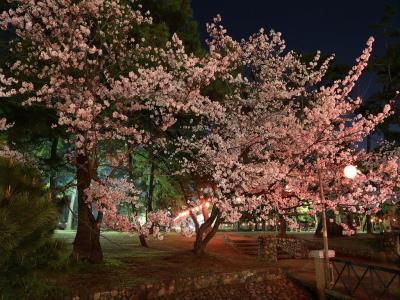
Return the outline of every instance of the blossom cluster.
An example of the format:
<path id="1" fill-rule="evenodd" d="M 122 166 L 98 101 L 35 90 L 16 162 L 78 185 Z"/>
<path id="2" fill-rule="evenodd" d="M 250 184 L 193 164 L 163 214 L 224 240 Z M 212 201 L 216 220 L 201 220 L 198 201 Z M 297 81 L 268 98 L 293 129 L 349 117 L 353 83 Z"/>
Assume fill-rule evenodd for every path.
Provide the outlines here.
<path id="1" fill-rule="evenodd" d="M 368 39 L 366 47 L 345 78 L 326 86 L 323 80 L 332 57 L 322 61 L 319 51 L 309 63 L 294 52 L 285 50 L 286 46 L 279 33 L 272 31 L 268 34 L 261 30 L 240 44 L 239 54 L 242 69 L 249 70 L 252 79 L 245 78 L 241 73 L 235 77 L 225 79 L 230 83 L 230 91 L 223 102 L 225 114 L 221 122 L 212 124 L 200 139 L 196 136 L 180 140 L 180 146 L 173 155 L 184 155 L 181 161 L 185 166 L 187 174 L 197 174 L 207 179 L 214 192 L 215 203 L 221 211 L 226 222 L 237 222 L 245 211 L 266 219 L 272 211 L 284 215 L 289 211 L 306 204 L 311 215 L 321 210 L 323 205 L 331 209 L 340 207 L 353 212 L 364 212 L 377 209 L 381 204 L 393 197 L 400 186 L 399 177 L 399 155 L 393 155 L 389 158 L 366 152 L 356 146 L 373 131 L 376 126 L 392 113 L 388 104 L 376 115 L 363 115 L 355 113 L 362 103 L 360 98 L 353 99 L 350 94 L 358 79 L 367 65 L 372 49 L 373 38 Z M 352 181 L 343 176 L 343 168 L 349 164 L 359 165 L 365 173 Z M 213 35 L 226 33 L 221 25 L 215 24 L 210 27 Z M 325 192 L 325 199 L 321 199 L 320 182 Z"/>
<path id="2" fill-rule="evenodd" d="M 104 158 L 112 169 L 129 169 L 129 161 L 121 154 L 151 142 L 149 128 L 161 136 L 172 126 L 189 133 L 172 138 L 158 138 L 156 144 L 169 154 L 169 161 L 179 161 L 182 167 L 179 173 L 203 178 L 213 211 L 217 209 L 225 222 L 235 222 L 247 211 L 265 219 L 272 210 L 281 214 L 306 203 L 314 213 L 326 205 L 330 208 L 341 207 L 360 211 L 371 210 L 393 196 L 399 182 L 398 155 L 376 156 L 364 152 L 355 146 L 392 112 L 388 105 L 377 115 L 356 115 L 362 99 L 351 97 L 351 92 L 366 66 L 372 50 L 373 39 L 369 38 L 365 49 L 345 78 L 326 85 L 323 78 L 333 57 L 322 60 L 320 51 L 309 61 L 293 51 L 288 51 L 280 32 L 262 30 L 239 43 L 228 35 L 219 16 L 206 26 L 210 36 L 207 53 L 200 57 L 186 53 L 183 43 L 175 33 L 164 48 L 151 47 L 134 38 L 134 32 L 144 23 L 152 23 L 151 17 L 121 0 L 10 0 L 16 7 L 0 14 L 0 29 L 7 30 L 12 27 L 18 37 L 10 44 L 10 51 L 17 53 L 18 60 L 8 62 L 7 73 L 0 69 L 0 98 L 13 96 L 24 105 L 43 105 L 56 112 L 57 124 L 74 137 L 75 157 L 82 156 L 89 160 L 91 186 L 85 191 L 86 203 L 96 212 L 104 215 L 104 224 L 110 228 L 147 234 L 152 232 L 159 237 L 159 227 L 169 227 L 172 218 L 165 212 L 148 213 L 148 223 L 141 223 L 137 214 L 138 203 L 136 190 L 129 180 L 98 179 L 99 157 Z M 364 173 L 351 182 L 342 176 L 342 168 L 348 164 L 359 165 Z M 206 93 L 216 81 L 228 87 L 222 99 L 217 99 Z M 120 215 L 118 208 L 122 203 L 133 206 L 131 216 Z M 122 148 L 116 156 L 104 144 Z M 326 199 L 319 198 L 321 187 L 326 191 Z M 7 125 L 1 120 L 1 129 Z"/>

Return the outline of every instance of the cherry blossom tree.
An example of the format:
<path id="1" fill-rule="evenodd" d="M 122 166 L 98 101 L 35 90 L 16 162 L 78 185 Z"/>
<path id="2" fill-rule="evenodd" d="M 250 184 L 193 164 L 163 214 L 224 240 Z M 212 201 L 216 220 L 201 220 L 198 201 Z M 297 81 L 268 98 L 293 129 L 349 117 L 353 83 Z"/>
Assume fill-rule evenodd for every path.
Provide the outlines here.
<path id="1" fill-rule="evenodd" d="M 16 8 L 3 12 L 0 18 L 0 26 L 3 30 L 14 29 L 18 38 L 9 45 L 19 58 L 7 66 L 9 71 L 1 73 L 1 97 L 18 95 L 22 105 L 43 105 L 55 111 L 59 122 L 53 126 L 62 126 L 72 137 L 71 142 L 75 147 L 70 160 L 75 164 L 78 195 L 78 227 L 74 245 L 73 258 L 98 262 L 103 258 L 99 240 L 100 228 L 105 217 L 105 224 L 113 228 L 145 230 L 139 226 L 128 225 L 127 220 L 116 213 L 116 208 L 122 201 L 135 205 L 134 190 L 128 191 L 126 185 L 119 186 L 113 179 L 114 169 L 126 167 L 126 160 L 119 161 L 117 166 L 109 161 L 110 172 L 105 179 L 98 175 L 98 167 L 101 159 L 107 158 L 108 144 L 116 145 L 122 149 L 131 149 L 148 141 L 146 129 L 150 127 L 162 132 L 175 123 L 179 115 L 191 114 L 213 120 L 220 119 L 224 111 L 219 103 L 212 101 L 201 93 L 202 89 L 211 83 L 218 74 L 224 74 L 237 59 L 236 51 L 227 51 L 224 56 L 212 49 L 202 58 L 186 54 L 181 41 L 175 34 L 164 50 L 143 45 L 143 40 L 135 40 L 135 28 L 151 21 L 151 17 L 134 8 L 135 3 L 131 4 L 116 0 L 83 0 L 79 1 L 63 0 L 10 0 Z M 162 219 L 163 214 L 154 213 L 149 219 L 154 221 L 158 216 Z M 113 194 L 115 198 L 105 197 Z"/>
<path id="2" fill-rule="evenodd" d="M 211 35 L 207 53 L 201 57 L 187 54 L 179 38 L 175 34 L 164 49 L 146 46 L 145 41 L 135 39 L 135 31 L 142 23 L 151 23 L 151 17 L 141 12 L 137 5 L 117 0 L 10 0 L 17 8 L 1 13 L 0 26 L 3 30 L 13 29 L 18 37 L 9 45 L 18 58 L 0 71 L 0 97 L 12 97 L 24 105 L 43 105 L 55 111 L 59 123 L 52 125 L 62 127 L 70 134 L 73 147 L 71 162 L 75 165 L 78 195 L 78 227 L 74 245 L 74 258 L 98 262 L 103 258 L 99 239 L 102 223 L 112 229 L 159 235 L 159 226 L 167 226 L 172 222 L 164 211 L 149 214 L 149 222 L 141 224 L 137 215 L 137 190 L 126 177 L 129 173 L 127 155 L 120 155 L 148 142 L 154 131 L 159 136 L 154 143 L 163 150 L 173 148 L 170 159 L 178 159 L 184 168 L 179 173 L 198 179 L 202 184 L 198 192 L 198 201 L 207 199 L 212 211 L 203 224 L 197 222 L 195 208 L 199 206 L 189 201 L 188 216 L 192 217 L 196 234 L 195 253 L 202 253 L 222 222 L 236 222 L 244 212 L 253 212 L 263 219 L 274 209 L 282 214 L 295 205 L 306 200 L 315 212 L 323 205 L 369 209 L 388 199 L 398 182 L 396 170 L 398 156 L 370 157 L 355 147 L 390 113 L 390 106 L 386 106 L 381 114 L 364 116 L 354 114 L 362 99 L 352 99 L 349 95 L 366 65 L 372 49 L 372 39 L 368 40 L 367 47 L 347 76 L 329 86 L 324 86 L 323 78 L 332 57 L 322 62 L 318 52 L 312 61 L 305 63 L 299 54 L 286 50 L 280 33 L 272 31 L 267 34 L 262 30 L 245 41 L 237 42 L 227 35 L 218 18 L 206 27 Z M 338 175 L 343 166 L 350 163 L 363 165 L 363 176 L 351 182 Z M 225 98 L 219 102 L 204 92 L 217 80 L 227 86 Z M 179 134 L 170 140 L 162 135 L 171 127 L 181 127 L 192 134 Z M 318 195 L 320 181 L 330 196 L 322 204 Z M 132 207 L 132 215 L 119 215 L 118 207 L 121 203 Z M 98 174 L 101 162 L 108 171 L 106 175 Z M 181 218 L 184 232 L 188 232 L 186 218 Z M 190 120 L 188 125 L 177 121 L 183 116 Z M 291 197 L 282 195 L 290 189 Z M 202 207 L 201 211 L 206 217 L 207 211 Z M 339 193 L 344 186 L 346 193 Z"/>
<path id="3" fill-rule="evenodd" d="M 207 192 L 212 205 L 212 220 L 201 225 L 205 227 L 214 225 L 211 231 L 215 232 L 220 222 L 237 222 L 244 212 L 253 212 L 261 218 L 266 218 L 272 210 L 284 215 L 286 211 L 306 202 L 311 208 L 311 213 L 319 211 L 324 204 L 332 208 L 339 206 L 361 210 L 370 209 L 387 200 L 399 185 L 398 176 L 398 156 L 376 158 L 373 165 L 368 164 L 368 155 L 356 147 L 365 137 L 373 131 L 374 127 L 391 113 L 388 104 L 380 114 L 363 116 L 354 113 L 361 103 L 361 98 L 351 99 L 350 94 L 366 65 L 372 49 L 373 38 L 368 39 L 367 46 L 346 77 L 324 87 L 323 77 L 333 56 L 321 62 L 319 51 L 311 62 L 303 63 L 301 56 L 291 51 L 285 51 L 285 45 L 280 33 L 272 31 L 267 34 L 262 30 L 241 43 L 241 58 L 244 74 L 251 74 L 249 80 L 240 74 L 229 80 L 231 91 L 224 102 L 225 116 L 221 123 L 210 125 L 202 139 L 182 140 L 182 152 L 188 155 L 183 161 L 188 173 L 200 174 L 209 181 Z M 348 164 L 361 164 L 365 174 L 350 182 L 342 176 L 343 168 Z M 201 253 L 210 239 L 196 223 L 195 252 Z M 225 31 L 217 22 L 208 29 L 213 36 L 224 35 Z M 322 186 L 329 195 L 325 203 L 321 203 L 320 195 L 319 174 L 322 174 Z"/>

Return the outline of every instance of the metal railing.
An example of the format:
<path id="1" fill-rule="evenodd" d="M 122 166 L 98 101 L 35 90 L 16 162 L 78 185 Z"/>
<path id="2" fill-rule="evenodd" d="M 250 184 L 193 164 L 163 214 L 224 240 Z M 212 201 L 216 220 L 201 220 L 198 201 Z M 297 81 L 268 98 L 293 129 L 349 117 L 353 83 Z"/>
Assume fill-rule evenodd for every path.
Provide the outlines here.
<path id="1" fill-rule="evenodd" d="M 398 269 L 366 264 L 336 258 L 330 259 L 332 270 L 332 276 L 330 287 L 326 290 L 326 294 L 344 299 L 400 299 L 400 270 Z"/>

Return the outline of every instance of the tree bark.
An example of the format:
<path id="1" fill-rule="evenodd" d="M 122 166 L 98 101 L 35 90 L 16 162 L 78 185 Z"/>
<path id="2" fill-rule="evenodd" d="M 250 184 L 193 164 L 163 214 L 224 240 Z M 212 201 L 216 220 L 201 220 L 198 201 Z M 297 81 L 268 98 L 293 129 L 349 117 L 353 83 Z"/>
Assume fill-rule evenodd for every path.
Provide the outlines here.
<path id="1" fill-rule="evenodd" d="M 209 214 L 208 209 L 206 206 L 207 199 L 203 198 L 201 190 L 200 185 L 197 181 L 196 183 L 196 188 L 197 196 L 198 200 L 201 205 L 201 210 L 203 217 L 204 222 L 206 222 L 209 218 Z M 210 227 L 205 231 L 206 235 L 211 229 L 211 227 Z"/>
<path id="2" fill-rule="evenodd" d="M 140 234 L 139 237 L 140 244 L 142 247 L 149 248 L 146 238 L 143 234 Z"/>
<path id="3" fill-rule="evenodd" d="M 279 223 L 280 227 L 279 225 L 280 230 L 279 235 L 282 236 L 286 236 L 287 224 L 285 219 L 283 215 L 280 215 L 279 221 L 280 225 Z"/>
<path id="4" fill-rule="evenodd" d="M 154 159 L 152 155 L 150 157 L 151 162 L 150 163 L 150 168 L 149 187 L 147 200 L 146 215 L 146 222 L 147 220 L 147 215 L 148 213 L 153 211 L 153 204 L 154 184 L 154 174 L 155 168 Z M 140 237 L 142 247 L 143 246 L 148 248 L 147 243 L 146 241 L 146 243 L 142 243 L 142 239 L 145 240 L 145 237 L 143 236 Z M 149 229 L 149 233 L 152 234 L 153 234 L 153 226 Z"/>
<path id="5" fill-rule="evenodd" d="M 210 241 L 215 235 L 222 221 L 221 214 L 217 208 L 214 207 L 208 220 L 204 222 L 200 227 L 197 221 L 195 221 L 196 233 L 196 238 L 194 243 L 193 252 L 197 255 L 203 254 L 207 245 Z"/>
<path id="6" fill-rule="evenodd" d="M 50 193 L 51 201 L 55 201 L 56 181 L 56 175 L 57 177 L 56 167 L 58 158 L 57 157 L 57 153 L 58 141 L 59 141 L 58 137 L 56 137 L 52 139 L 49 162 L 50 172 L 49 184 L 50 186 Z"/>
<path id="7" fill-rule="evenodd" d="M 134 181 L 133 162 L 132 150 L 130 146 L 128 144 L 128 165 L 129 163 L 128 169 L 129 175 L 131 180 Z M 139 237 L 140 246 L 148 248 L 148 244 L 146 238 L 143 234 L 140 234 Z M 134 206 L 132 203 L 132 214 L 137 215 L 137 211 L 136 211 Z"/>
<path id="8" fill-rule="evenodd" d="M 350 212 L 346 214 L 346 222 L 349 227 L 350 228 L 354 230 L 355 231 L 356 231 L 356 227 L 353 225 L 354 221 L 354 217 L 353 213 L 350 213 Z"/>
<path id="9" fill-rule="evenodd" d="M 206 199 L 202 198 L 198 198 L 202 200 L 200 200 L 201 205 L 201 209 L 204 221 L 207 221 L 209 219 L 209 215 L 208 208 L 206 206 L 206 201 L 207 203 Z"/>
<path id="10" fill-rule="evenodd" d="M 151 159 L 149 183 L 149 187 L 147 201 L 147 212 L 149 212 L 153 211 L 153 202 L 154 184 L 154 175 L 155 165 L 152 157 L 149 159 Z"/>
<path id="11" fill-rule="evenodd" d="M 318 219 L 317 227 L 316 228 L 315 233 L 314 235 L 316 236 L 321 234 L 322 230 L 322 216 L 319 216 Z"/>
<path id="12" fill-rule="evenodd" d="M 91 179 L 89 165 L 89 161 L 87 155 L 79 154 L 77 158 L 77 185 L 78 207 L 78 225 L 73 247 L 73 259 L 77 261 L 87 261 L 95 263 L 101 262 L 103 258 L 103 255 L 100 243 L 100 229 L 102 218 L 102 214 L 100 211 L 96 219 L 95 219 L 90 208 L 87 204 L 84 190 L 90 186 Z"/>
<path id="13" fill-rule="evenodd" d="M 372 234 L 373 232 L 373 228 L 371 220 L 371 215 L 367 214 L 366 217 L 366 222 L 365 220 L 366 226 L 366 230 L 368 234 Z"/>

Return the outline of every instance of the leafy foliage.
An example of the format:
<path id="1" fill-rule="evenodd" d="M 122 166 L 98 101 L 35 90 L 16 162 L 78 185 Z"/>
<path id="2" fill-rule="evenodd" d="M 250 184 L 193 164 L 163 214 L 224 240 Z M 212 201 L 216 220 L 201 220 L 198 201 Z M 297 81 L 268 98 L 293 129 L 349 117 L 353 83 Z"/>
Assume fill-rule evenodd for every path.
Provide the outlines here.
<path id="1" fill-rule="evenodd" d="M 9 292 L 10 297 L 16 297 L 19 290 L 22 296 L 36 297 L 34 293 L 41 293 L 47 289 L 37 278 L 34 274 L 36 270 L 53 265 L 55 260 L 59 262 L 62 244 L 49 240 L 57 220 L 57 210 L 53 203 L 49 201 L 48 194 L 44 192 L 40 176 L 35 168 L 5 159 L 0 157 L 0 250 L 1 254 L 0 261 L 0 290 L 6 297 Z"/>
<path id="2" fill-rule="evenodd" d="M 189 0 L 166 0 L 162 1 L 154 0 L 145 0 L 140 3 L 143 5 L 143 9 L 150 11 L 154 22 L 147 33 L 147 39 L 152 40 L 155 45 L 159 44 L 163 47 L 175 32 L 177 34 L 184 44 L 187 53 L 193 53 L 198 55 L 203 53 L 197 28 L 197 23 L 193 18 Z"/>

